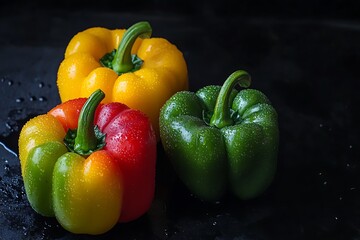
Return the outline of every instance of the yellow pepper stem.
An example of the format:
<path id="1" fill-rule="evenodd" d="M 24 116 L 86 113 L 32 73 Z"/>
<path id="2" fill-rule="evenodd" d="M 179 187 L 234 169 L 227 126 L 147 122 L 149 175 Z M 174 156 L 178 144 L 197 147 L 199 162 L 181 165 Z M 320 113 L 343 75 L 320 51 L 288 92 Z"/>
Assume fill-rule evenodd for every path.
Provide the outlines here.
<path id="1" fill-rule="evenodd" d="M 152 33 L 152 29 L 150 25 L 147 21 L 143 21 L 135 24 L 130 27 L 126 30 L 117 50 L 112 63 L 112 67 L 115 72 L 120 73 L 125 73 L 130 71 L 135 67 L 132 60 L 131 51 L 134 43 L 138 37 L 145 38 L 150 38 Z"/>

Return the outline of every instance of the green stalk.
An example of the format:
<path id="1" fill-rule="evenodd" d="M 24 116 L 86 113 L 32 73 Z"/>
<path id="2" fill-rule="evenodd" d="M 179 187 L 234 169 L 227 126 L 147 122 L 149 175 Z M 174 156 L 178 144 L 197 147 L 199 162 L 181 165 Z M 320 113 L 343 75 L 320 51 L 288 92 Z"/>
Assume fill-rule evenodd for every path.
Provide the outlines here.
<path id="1" fill-rule="evenodd" d="M 214 109 L 214 113 L 210 120 L 210 126 L 214 126 L 218 128 L 223 128 L 223 127 L 232 125 L 233 121 L 230 115 L 230 105 L 229 101 L 231 92 L 235 87 L 238 83 L 242 87 L 246 88 L 250 86 L 251 82 L 251 78 L 249 74 L 245 71 L 241 70 L 237 70 L 229 76 L 223 85 L 217 98 L 216 104 Z"/>
<path id="2" fill-rule="evenodd" d="M 74 151 L 80 154 L 85 155 L 97 149 L 98 149 L 99 141 L 98 137 L 96 135 L 94 127 L 94 120 L 95 112 L 97 107 L 104 98 L 105 96 L 104 92 L 99 89 L 93 93 L 87 100 L 81 110 L 80 115 L 78 121 L 78 125 L 77 132 L 74 144 Z"/>
<path id="3" fill-rule="evenodd" d="M 134 68 L 134 64 L 132 60 L 131 51 L 134 43 L 138 37 L 146 38 L 150 38 L 152 33 L 152 29 L 149 23 L 145 21 L 143 21 L 135 24 L 126 30 L 122 39 L 119 45 L 113 60 L 112 61 L 112 67 L 115 72 L 119 73 L 125 73 L 130 71 Z"/>

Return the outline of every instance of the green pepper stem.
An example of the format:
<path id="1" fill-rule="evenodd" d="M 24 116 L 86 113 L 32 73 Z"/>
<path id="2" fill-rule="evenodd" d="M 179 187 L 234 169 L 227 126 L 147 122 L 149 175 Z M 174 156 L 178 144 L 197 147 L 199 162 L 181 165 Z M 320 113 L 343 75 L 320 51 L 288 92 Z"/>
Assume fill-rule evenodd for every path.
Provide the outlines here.
<path id="1" fill-rule="evenodd" d="M 233 121 L 230 114 L 230 95 L 232 91 L 238 83 L 242 87 L 246 88 L 250 86 L 251 82 L 251 78 L 249 74 L 245 71 L 241 70 L 237 70 L 229 76 L 222 86 L 219 94 L 217 98 L 216 103 L 213 114 L 210 120 L 210 126 L 214 126 L 218 128 L 223 128 L 223 127 L 232 125 Z"/>
<path id="2" fill-rule="evenodd" d="M 145 21 L 143 21 L 135 24 L 128 28 L 125 33 L 119 45 L 113 60 L 112 62 L 113 70 L 118 73 L 125 73 L 130 71 L 133 69 L 134 65 L 132 61 L 131 52 L 134 43 L 138 37 L 146 38 L 150 38 L 152 33 L 152 29 L 149 23 Z"/>
<path id="3" fill-rule="evenodd" d="M 98 140 L 97 140 L 94 129 L 94 118 L 96 109 L 99 104 L 105 96 L 104 92 L 99 89 L 93 93 L 87 100 L 83 106 L 80 113 L 78 121 L 78 125 L 77 134 L 75 139 L 74 150 L 76 152 L 88 152 L 92 150 L 96 149 Z"/>

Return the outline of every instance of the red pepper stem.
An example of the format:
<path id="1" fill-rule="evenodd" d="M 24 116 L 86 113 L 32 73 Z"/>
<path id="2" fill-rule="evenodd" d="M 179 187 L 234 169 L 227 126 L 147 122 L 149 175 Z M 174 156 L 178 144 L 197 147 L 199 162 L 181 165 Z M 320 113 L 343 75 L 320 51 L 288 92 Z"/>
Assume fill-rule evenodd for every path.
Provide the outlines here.
<path id="1" fill-rule="evenodd" d="M 223 85 L 217 98 L 216 104 L 214 110 L 214 112 L 210 120 L 210 126 L 214 126 L 218 128 L 223 128 L 223 127 L 232 125 L 233 121 L 230 115 L 230 95 L 232 91 L 238 83 L 242 87 L 246 88 L 250 86 L 251 82 L 251 78 L 249 74 L 245 71 L 241 70 L 237 70 L 229 76 Z"/>
<path id="2" fill-rule="evenodd" d="M 83 106 L 80 113 L 78 121 L 78 126 L 76 138 L 75 137 L 74 151 L 80 153 L 85 152 L 89 152 L 97 148 L 97 143 L 98 141 L 95 134 L 94 127 L 94 120 L 95 112 L 97 107 L 105 96 L 104 92 L 99 89 L 93 93 L 92 93 Z"/>
<path id="3" fill-rule="evenodd" d="M 146 38 L 150 38 L 152 33 L 152 29 L 149 23 L 145 21 L 143 21 L 135 24 L 128 28 L 125 33 L 119 45 L 113 60 L 112 62 L 113 70 L 118 73 L 125 73 L 130 71 L 133 69 L 134 65 L 132 61 L 131 52 L 134 43 L 138 37 Z"/>

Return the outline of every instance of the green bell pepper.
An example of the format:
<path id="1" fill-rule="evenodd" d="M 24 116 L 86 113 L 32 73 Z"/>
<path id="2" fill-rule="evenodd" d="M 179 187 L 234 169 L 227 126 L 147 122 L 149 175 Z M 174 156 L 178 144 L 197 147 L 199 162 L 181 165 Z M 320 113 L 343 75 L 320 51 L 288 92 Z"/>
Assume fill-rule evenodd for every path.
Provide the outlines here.
<path id="1" fill-rule="evenodd" d="M 245 89 L 238 92 L 235 88 L 237 84 L 246 88 L 250 86 L 251 80 L 250 75 L 242 70 L 238 70 L 229 76 L 222 86 L 206 86 L 195 93 L 187 91 L 176 92 L 163 106 L 160 113 L 160 137 L 165 152 L 180 179 L 193 194 L 202 200 L 209 201 L 219 200 L 228 191 L 232 191 L 239 199 L 250 199 L 259 196 L 270 186 L 276 172 L 279 136 L 277 112 L 263 93 L 254 89 Z"/>

